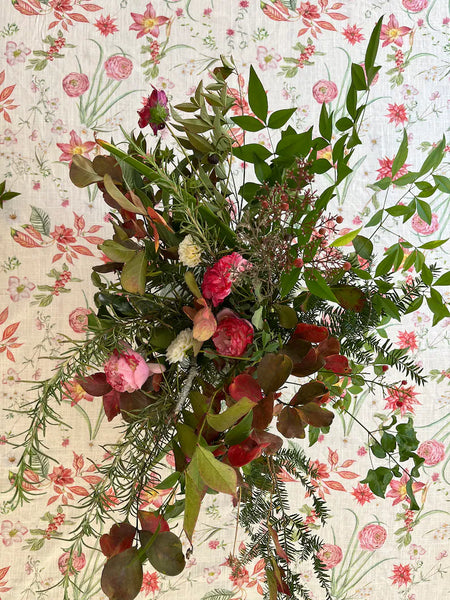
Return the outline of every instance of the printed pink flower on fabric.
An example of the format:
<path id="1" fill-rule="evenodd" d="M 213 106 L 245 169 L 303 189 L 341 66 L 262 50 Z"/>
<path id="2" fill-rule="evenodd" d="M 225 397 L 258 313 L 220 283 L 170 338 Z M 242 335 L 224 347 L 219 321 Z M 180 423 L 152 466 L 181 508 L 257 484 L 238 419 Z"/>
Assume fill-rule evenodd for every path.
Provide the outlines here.
<path id="1" fill-rule="evenodd" d="M 8 286 L 7 290 L 9 294 L 12 301 L 17 302 L 22 299 L 30 298 L 31 294 L 30 292 L 36 288 L 35 284 L 29 281 L 27 277 L 21 279 L 16 276 L 11 276 L 8 280 Z"/>
<path id="2" fill-rule="evenodd" d="M 106 60 L 104 64 L 105 72 L 108 78 L 113 79 L 118 81 L 126 79 L 131 75 L 133 69 L 133 65 L 132 61 L 128 58 L 124 56 L 120 55 L 115 55 L 110 57 Z"/>
<path id="3" fill-rule="evenodd" d="M 312 91 L 314 99 L 321 104 L 330 102 L 336 98 L 338 94 L 338 90 L 336 85 L 334 82 L 326 80 L 319 80 L 313 87 Z"/>
<path id="4" fill-rule="evenodd" d="M 437 464 L 442 461 L 445 457 L 445 445 L 437 440 L 427 440 L 429 441 L 422 442 L 417 450 L 417 454 L 421 457 L 425 459 L 425 465 L 429 466 L 433 466 Z"/>
<path id="5" fill-rule="evenodd" d="M 62 153 L 59 158 L 59 161 L 64 162 L 72 162 L 73 155 L 81 155 L 89 157 L 89 153 L 93 150 L 96 145 L 96 142 L 83 142 L 80 137 L 75 131 L 76 130 L 71 130 L 70 135 L 70 143 L 57 143 L 58 148 L 62 151 Z"/>
<path id="6" fill-rule="evenodd" d="M 86 331 L 88 323 L 88 315 L 92 312 L 90 309 L 79 307 L 72 311 L 69 316 L 69 324 L 73 331 L 77 333 L 82 333 Z"/>
<path id="7" fill-rule="evenodd" d="M 403 45 L 403 36 L 407 35 L 411 30 L 411 28 L 404 26 L 400 27 L 397 19 L 394 14 L 391 14 L 388 23 L 382 26 L 380 35 L 380 39 L 384 41 L 382 45 L 384 47 L 392 43 L 393 43 L 400 47 Z"/>
<path id="8" fill-rule="evenodd" d="M 150 367 L 141 355 L 130 348 L 128 348 L 121 352 L 116 349 L 104 366 L 106 379 L 113 389 L 119 392 L 132 392 L 141 388 L 151 373 Z M 162 364 L 159 372 L 163 372 L 164 368 Z"/>
<path id="9" fill-rule="evenodd" d="M 78 97 L 85 93 L 88 89 L 90 84 L 87 76 L 82 73 L 72 72 L 65 76 L 62 82 L 62 86 L 65 93 L 70 97 Z"/>
<path id="10" fill-rule="evenodd" d="M 278 65 L 277 64 L 282 58 L 280 54 L 276 52 L 274 48 L 269 51 L 266 47 L 262 46 L 258 46 L 257 51 L 257 59 L 260 69 L 264 71 L 268 69 L 276 69 Z"/>
<path id="11" fill-rule="evenodd" d="M 398 333 L 398 340 L 397 345 L 401 348 L 407 348 L 412 352 L 418 348 L 418 346 L 415 331 L 409 332 L 405 331 Z"/>
<path id="12" fill-rule="evenodd" d="M 352 45 L 359 43 L 365 39 L 361 32 L 363 28 L 359 28 L 356 24 L 352 26 L 348 25 L 342 32 L 347 41 Z"/>
<path id="13" fill-rule="evenodd" d="M 71 400 L 71 406 L 78 404 L 81 400 L 85 400 L 91 402 L 93 401 L 94 397 L 86 392 L 75 378 L 63 384 L 63 397 Z"/>
<path id="14" fill-rule="evenodd" d="M 374 499 L 375 497 L 367 484 L 358 483 L 356 487 L 353 488 L 352 494 L 358 503 L 362 506 L 366 503 L 368 503 Z M 360 455 L 359 450 L 358 453 Z"/>
<path id="15" fill-rule="evenodd" d="M 161 16 L 156 16 L 156 12 L 152 4 L 153 3 L 148 3 L 144 14 L 131 13 L 134 23 L 130 26 L 130 30 L 138 31 L 137 38 L 143 37 L 145 35 L 151 35 L 154 37 L 159 37 L 159 27 L 169 22 L 169 18 Z"/>
<path id="16" fill-rule="evenodd" d="M 204 298 L 211 300 L 214 306 L 218 306 L 231 292 L 232 286 L 241 272 L 245 271 L 248 265 L 248 261 L 239 254 L 235 252 L 229 255 L 223 257 L 213 266 L 206 270 L 202 284 L 202 291 Z"/>
<path id="17" fill-rule="evenodd" d="M 96 20 L 94 24 L 102 36 L 106 37 L 112 34 L 117 33 L 118 29 L 115 23 L 116 19 L 108 15 L 106 17 L 102 15 Z"/>
<path id="18" fill-rule="evenodd" d="M 384 545 L 387 536 L 387 532 L 385 528 L 380 525 L 375 524 L 371 524 L 366 526 L 358 533 L 358 537 L 361 549 L 366 550 L 373 551 L 379 548 Z"/>
<path id="19" fill-rule="evenodd" d="M 392 480 L 389 484 L 390 488 L 390 491 L 386 493 L 385 498 L 389 497 L 394 499 L 393 504 L 394 505 L 398 504 L 404 501 L 411 502 L 408 496 L 406 487 L 409 480 L 409 475 L 405 474 L 399 479 Z M 425 487 L 425 484 L 420 482 L 413 482 L 412 489 L 414 494 L 421 489 Z"/>
<path id="20" fill-rule="evenodd" d="M 11 546 L 15 543 L 19 543 L 23 541 L 23 537 L 28 533 L 28 529 L 19 521 L 15 523 L 9 520 L 4 520 L 0 527 L 0 536 L 2 540 L 3 545 L 7 546 Z"/>
<path id="21" fill-rule="evenodd" d="M 411 12 L 416 13 L 420 12 L 426 8 L 428 7 L 428 0 L 402 0 L 402 4 L 404 8 Z"/>
<path id="22" fill-rule="evenodd" d="M 253 340 L 253 327 L 247 320 L 240 318 L 232 311 L 228 309 L 223 309 L 217 316 L 218 326 L 216 331 L 212 338 L 212 340 L 219 354 L 235 357 L 242 355 Z"/>
<path id="23" fill-rule="evenodd" d="M 164 128 L 169 115 L 169 111 L 167 107 L 168 100 L 164 90 L 156 90 L 155 87 L 149 97 L 143 99 L 143 108 L 138 111 L 139 118 L 138 125 L 141 129 L 149 125 L 152 129 L 153 133 L 156 135 L 158 131 Z"/>
<path id="24" fill-rule="evenodd" d="M 376 179 L 377 181 L 382 179 L 386 177 L 392 177 L 392 169 L 393 163 L 395 156 L 392 159 L 387 157 L 378 160 L 380 167 L 381 168 L 377 169 L 378 175 Z M 401 176 L 406 174 L 408 171 L 409 164 L 403 164 L 399 170 L 393 178 L 393 182 Z"/>
<path id="25" fill-rule="evenodd" d="M 414 215 L 411 221 L 412 228 L 421 235 L 431 235 L 439 229 L 439 224 L 438 217 L 436 213 L 432 213 L 432 217 L 430 225 L 427 223 L 417 214 Z"/>
<path id="26" fill-rule="evenodd" d="M 69 575 L 75 575 L 76 572 L 80 572 L 86 565 L 86 559 L 84 553 L 82 553 L 79 555 L 73 554 L 70 561 L 70 553 L 65 551 L 58 560 L 58 567 L 61 573 L 64 575 L 69 571 Z M 70 568 L 69 567 L 69 562 L 71 563 Z"/>
<path id="27" fill-rule="evenodd" d="M 12 41 L 8 41 L 6 45 L 6 49 L 5 54 L 8 65 L 13 66 L 19 63 L 23 63 L 26 61 L 26 57 L 31 53 L 31 50 L 22 43 L 17 44 L 16 42 Z"/>
<path id="28" fill-rule="evenodd" d="M 402 124 L 408 121 L 408 119 L 405 106 L 403 104 L 397 105 L 399 104 L 388 104 L 388 114 L 384 116 L 389 117 L 389 123 L 393 123 L 397 126 Z"/>
<path id="29" fill-rule="evenodd" d="M 392 586 L 397 584 L 399 588 L 403 585 L 408 586 L 406 585 L 412 581 L 411 574 L 411 570 L 410 565 L 404 565 L 400 564 L 398 565 L 394 565 L 392 571 L 393 575 L 389 578 L 392 579 Z"/>
<path id="30" fill-rule="evenodd" d="M 317 554 L 317 558 L 324 564 L 325 571 L 331 569 L 338 565 L 342 561 L 343 555 L 342 550 L 339 546 L 330 544 L 324 544 L 321 549 Z"/>
<path id="31" fill-rule="evenodd" d="M 404 416 L 408 412 L 414 414 L 414 404 L 421 404 L 416 398 L 417 394 L 414 390 L 414 386 L 407 387 L 390 388 L 388 389 L 389 394 L 385 399 L 386 402 L 385 409 L 395 410 L 399 408 L 401 416 Z"/>
<path id="32" fill-rule="evenodd" d="M 141 590 L 147 597 L 149 593 L 155 594 L 159 589 L 159 580 L 157 571 L 150 573 L 147 571 L 143 576 L 143 581 L 142 585 Z"/>

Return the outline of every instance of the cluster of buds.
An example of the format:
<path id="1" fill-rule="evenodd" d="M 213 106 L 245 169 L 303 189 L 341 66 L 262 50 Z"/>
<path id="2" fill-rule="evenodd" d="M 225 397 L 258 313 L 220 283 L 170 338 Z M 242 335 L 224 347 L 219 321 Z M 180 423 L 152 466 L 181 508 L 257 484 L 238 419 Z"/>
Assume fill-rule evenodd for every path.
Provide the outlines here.
<path id="1" fill-rule="evenodd" d="M 60 289 L 65 287 L 66 285 L 70 280 L 72 275 L 70 271 L 66 270 L 64 270 L 59 276 L 54 285 L 53 292 L 51 293 L 57 297 L 60 293 Z"/>
<path id="2" fill-rule="evenodd" d="M 310 58 L 314 55 L 315 51 L 315 46 L 311 44 L 308 44 L 301 53 L 298 62 L 297 66 L 300 68 L 303 68 L 305 63 L 309 62 Z"/>
<path id="3" fill-rule="evenodd" d="M 154 63 L 155 64 L 159 64 L 160 60 L 159 61 L 160 50 L 160 46 L 157 40 L 152 40 L 149 46 L 150 54 L 151 55 L 151 59 Z"/>
<path id="4" fill-rule="evenodd" d="M 397 69 L 400 73 L 404 72 L 404 55 L 402 51 L 403 50 L 398 49 L 395 54 L 395 58 L 396 66 Z"/>
<path id="5" fill-rule="evenodd" d="M 414 515 L 414 511 L 407 509 L 404 514 L 404 518 L 405 526 L 408 532 L 411 532 L 413 529 Z"/>
<path id="6" fill-rule="evenodd" d="M 52 539 L 51 538 L 53 533 L 57 531 L 58 527 L 59 527 L 64 524 L 65 518 L 65 514 L 63 513 L 58 513 L 52 520 L 49 524 L 45 532 L 44 537 L 48 540 Z"/>
<path id="7" fill-rule="evenodd" d="M 61 49 L 65 46 L 66 40 L 63 36 L 58 36 L 50 47 L 47 54 L 47 58 L 50 62 L 54 60 L 54 55 L 59 53 Z"/>

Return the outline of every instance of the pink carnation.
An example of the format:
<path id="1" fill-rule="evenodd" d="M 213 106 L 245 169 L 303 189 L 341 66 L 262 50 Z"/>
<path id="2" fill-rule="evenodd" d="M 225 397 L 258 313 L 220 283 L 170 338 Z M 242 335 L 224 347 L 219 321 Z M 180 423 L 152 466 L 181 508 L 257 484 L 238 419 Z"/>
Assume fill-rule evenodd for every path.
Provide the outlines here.
<path id="1" fill-rule="evenodd" d="M 77 333 L 82 333 L 86 331 L 88 323 L 88 315 L 92 312 L 90 309 L 79 307 L 72 311 L 69 316 L 69 324 L 73 331 Z"/>
<path id="2" fill-rule="evenodd" d="M 324 569 L 328 570 L 333 568 L 342 561 L 343 555 L 341 548 L 339 546 L 330 544 L 324 544 L 320 551 L 317 554 L 317 558 L 325 565 Z"/>
<path id="3" fill-rule="evenodd" d="M 89 79 L 85 74 L 74 72 L 67 74 L 64 78 L 62 82 L 62 86 L 65 93 L 70 97 L 78 97 L 85 93 L 89 87 Z"/>
<path id="4" fill-rule="evenodd" d="M 131 60 L 125 56 L 119 55 L 114 55 L 107 59 L 104 64 L 105 71 L 108 78 L 120 81 L 128 78 L 131 74 L 133 68 L 133 64 Z"/>
<path id="5" fill-rule="evenodd" d="M 79 554 L 81 555 L 72 554 L 71 567 L 69 574 L 73 575 L 77 572 L 81 571 L 86 565 L 86 559 L 84 553 Z M 61 555 L 58 561 L 58 567 L 61 573 L 64 575 L 67 573 L 69 562 L 70 555 L 69 552 L 65 552 L 65 553 Z"/>
<path id="6" fill-rule="evenodd" d="M 319 80 L 313 87 L 313 96 L 316 101 L 321 104 L 325 103 L 329 103 L 337 97 L 338 91 L 336 84 L 334 82 L 325 80 Z"/>
<path id="7" fill-rule="evenodd" d="M 425 9 L 428 5 L 428 0 L 402 0 L 403 7 L 409 11 L 415 13 L 419 12 Z"/>
<path id="8" fill-rule="evenodd" d="M 132 392 L 141 388 L 149 376 L 151 371 L 149 366 L 141 355 L 129 348 L 122 352 L 115 350 L 104 366 L 104 369 L 107 381 L 113 389 L 119 392 Z"/>
<path id="9" fill-rule="evenodd" d="M 252 343 L 253 339 L 253 327 L 247 320 L 239 318 L 230 309 L 223 309 L 217 316 L 218 326 L 216 331 L 212 338 L 213 343 L 220 354 L 227 356 L 241 356 L 245 351 L 248 345 Z"/>
<path id="10" fill-rule="evenodd" d="M 380 525 L 374 524 L 365 526 L 358 534 L 358 537 L 360 544 L 361 549 L 366 550 L 373 551 L 383 546 L 386 540 L 387 534 L 386 529 Z"/>
<path id="11" fill-rule="evenodd" d="M 432 213 L 431 223 L 429 224 L 420 218 L 418 214 L 415 214 L 411 221 L 412 227 L 416 232 L 422 235 L 430 235 L 437 231 L 439 227 L 438 217 L 436 213 Z"/>
<path id="12" fill-rule="evenodd" d="M 429 440 L 420 444 L 416 454 L 425 459 L 425 465 L 432 466 L 437 464 L 442 461 L 445 457 L 445 448 L 444 444 L 436 440 Z"/>
<path id="13" fill-rule="evenodd" d="M 230 255 L 224 256 L 211 267 L 205 273 L 202 285 L 202 289 L 203 297 L 207 299 L 211 299 L 214 306 L 218 306 L 231 292 L 232 284 L 236 279 L 239 272 L 243 272 L 249 263 L 239 254 L 235 252 Z"/>

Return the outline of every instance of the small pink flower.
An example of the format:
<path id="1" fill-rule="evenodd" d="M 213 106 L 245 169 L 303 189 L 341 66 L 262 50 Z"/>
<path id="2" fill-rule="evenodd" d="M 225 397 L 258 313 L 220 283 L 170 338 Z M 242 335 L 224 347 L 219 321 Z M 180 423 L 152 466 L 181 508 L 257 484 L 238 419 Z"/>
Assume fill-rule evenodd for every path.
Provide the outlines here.
<path id="1" fill-rule="evenodd" d="M 392 570 L 393 574 L 390 578 L 392 581 L 392 585 L 397 584 L 399 588 L 403 585 L 408 586 L 406 585 L 412 581 L 410 565 L 404 565 L 400 564 L 398 565 L 394 565 Z"/>
<path id="2" fill-rule="evenodd" d="M 58 561 L 58 567 L 61 573 L 64 575 L 66 574 L 69 568 L 69 560 L 71 562 L 71 566 L 69 572 L 70 575 L 74 575 L 76 572 L 80 572 L 86 565 L 86 559 L 84 553 L 82 553 L 79 555 L 73 554 L 71 561 L 70 560 L 70 552 L 66 552 L 61 555 Z"/>
<path id="3" fill-rule="evenodd" d="M 388 498 L 389 497 L 394 498 L 393 506 L 403 501 L 410 502 L 410 500 L 408 496 L 406 487 L 409 480 L 409 476 L 405 474 L 399 479 L 392 480 L 389 484 L 390 488 L 390 491 L 386 493 L 385 497 Z M 421 489 L 425 487 L 425 484 L 418 482 L 413 482 L 412 486 L 412 490 L 414 494 Z"/>
<path id="4" fill-rule="evenodd" d="M 248 346 L 253 340 L 253 327 L 248 321 L 239 317 L 229 309 L 223 309 L 217 316 L 218 325 L 215 333 L 212 338 L 212 340 L 219 354 L 227 356 L 236 357 L 241 356 L 246 350 Z"/>
<path id="5" fill-rule="evenodd" d="M 436 213 L 432 213 L 432 218 L 430 224 L 426 223 L 423 219 L 420 218 L 418 214 L 415 214 L 411 222 L 412 227 L 415 231 L 421 235 L 431 235 L 439 229 L 439 225 L 438 218 Z"/>
<path id="6" fill-rule="evenodd" d="M 104 66 L 107 77 L 118 81 L 126 79 L 130 76 L 133 68 L 133 64 L 131 60 L 125 56 L 119 55 L 115 55 L 110 57 L 105 61 Z"/>
<path id="7" fill-rule="evenodd" d="M 270 51 L 265 47 L 260 45 L 257 49 L 257 59 L 260 69 L 264 71 L 268 69 L 277 69 L 277 63 L 281 61 L 281 55 L 275 51 L 272 47 Z"/>
<path id="8" fill-rule="evenodd" d="M 4 520 L 0 527 L 0 536 L 2 540 L 3 545 L 7 546 L 11 546 L 15 543 L 19 543 L 23 541 L 23 538 L 28 531 L 28 530 L 19 520 L 15 523 L 9 520 Z"/>
<path id="9" fill-rule="evenodd" d="M 380 38 L 383 42 L 382 46 L 384 47 L 392 43 L 393 43 L 400 47 L 403 45 L 403 36 L 407 35 L 411 30 L 411 28 L 404 26 L 400 27 L 397 19 L 394 14 L 391 14 L 388 22 L 386 25 L 382 25 L 380 36 Z"/>
<path id="10" fill-rule="evenodd" d="M 77 333 L 82 333 L 86 331 L 88 323 L 88 316 L 92 311 L 83 307 L 79 307 L 72 311 L 69 316 L 69 324 L 72 329 Z"/>
<path id="11" fill-rule="evenodd" d="M 7 65 L 13 66 L 19 63 L 24 63 L 26 60 L 26 56 L 28 56 L 31 52 L 30 48 L 26 47 L 23 43 L 18 44 L 13 41 L 8 41 L 6 45 L 6 49 L 5 53 Z"/>
<path id="12" fill-rule="evenodd" d="M 115 23 L 116 18 L 112 18 L 110 15 L 104 16 L 102 14 L 94 24 L 102 36 L 103 35 L 105 37 L 118 31 L 118 29 Z"/>
<path id="13" fill-rule="evenodd" d="M 396 126 L 401 125 L 408 121 L 408 119 L 405 106 L 402 104 L 388 104 L 388 114 L 384 115 L 389 118 L 389 123 L 394 123 Z"/>
<path id="14" fill-rule="evenodd" d="M 208 546 L 209 548 L 214 550 L 218 548 L 220 542 L 218 541 L 220 540 L 212 540 L 208 542 Z"/>
<path id="15" fill-rule="evenodd" d="M 416 559 L 425 554 L 426 551 L 422 546 L 414 544 L 409 545 L 410 559 L 412 560 Z"/>
<path id="16" fill-rule="evenodd" d="M 30 298 L 30 292 L 36 288 L 35 283 L 29 282 L 27 277 L 20 279 L 16 276 L 10 276 L 8 282 L 8 290 L 10 297 L 13 302 L 17 302 L 22 299 Z"/>
<path id="17" fill-rule="evenodd" d="M 341 548 L 339 546 L 330 544 L 324 544 L 321 549 L 317 554 L 317 558 L 325 565 L 325 571 L 333 568 L 342 561 L 343 555 Z"/>
<path id="18" fill-rule="evenodd" d="M 402 0 L 403 7 L 409 11 L 410 12 L 417 13 L 427 8 L 428 4 L 428 0 Z"/>
<path id="19" fill-rule="evenodd" d="M 120 352 L 116 349 L 104 366 L 107 382 L 112 386 L 114 390 L 121 392 L 132 392 L 141 388 L 150 375 L 150 368 L 142 356 L 130 348 L 127 348 L 124 352 Z"/>
<path id="20" fill-rule="evenodd" d="M 371 524 L 366 526 L 358 533 L 358 537 L 361 549 L 366 550 L 373 551 L 379 548 L 384 545 L 387 536 L 387 532 L 385 528 L 380 525 L 376 524 Z"/>
<path id="21" fill-rule="evenodd" d="M 442 551 L 436 555 L 436 560 L 442 560 L 442 559 L 447 557 L 448 556 L 448 552 L 445 550 L 443 551 Z"/>
<path id="22" fill-rule="evenodd" d="M 143 14 L 131 13 L 134 23 L 130 26 L 130 30 L 138 31 L 137 38 L 143 37 L 145 35 L 150 35 L 154 37 L 158 37 L 160 32 L 159 28 L 163 25 L 169 22 L 169 18 L 161 16 L 156 16 L 156 12 L 151 2 L 146 5 L 146 9 Z"/>
<path id="23" fill-rule="evenodd" d="M 363 446 L 362 446 L 358 448 L 357 453 L 358 456 L 363 456 L 367 454 L 367 451 L 365 447 Z"/>
<path id="24" fill-rule="evenodd" d="M 67 131 L 67 130 L 62 119 L 58 119 L 53 122 L 53 124 L 51 130 L 52 133 L 60 135 L 68 132 Z"/>
<path id="25" fill-rule="evenodd" d="M 213 306 L 218 306 L 231 292 L 232 285 L 237 278 L 239 273 L 244 272 L 249 262 L 239 254 L 235 252 L 230 255 L 222 257 L 214 266 L 209 268 L 205 273 L 202 285 L 202 291 L 204 298 L 212 300 Z"/>
<path id="26" fill-rule="evenodd" d="M 336 98 L 338 94 L 338 90 L 336 85 L 334 82 L 326 80 L 319 80 L 313 87 L 312 93 L 314 98 L 317 102 L 321 104 L 330 102 Z"/>
<path id="27" fill-rule="evenodd" d="M 62 87 L 66 94 L 70 97 L 79 97 L 87 91 L 89 87 L 89 80 L 87 76 L 82 73 L 72 72 L 65 76 L 62 82 Z"/>
<path id="28" fill-rule="evenodd" d="M 71 130 L 70 135 L 70 143 L 59 143 L 55 144 L 61 149 L 62 153 L 59 158 L 59 161 L 66 161 L 71 163 L 73 156 L 77 154 L 89 157 L 89 153 L 95 148 L 96 144 L 95 142 L 83 142 L 80 137 L 75 131 L 76 130 Z"/>
<path id="29" fill-rule="evenodd" d="M 445 457 L 445 448 L 444 444 L 436 440 L 427 440 L 429 441 L 422 442 L 417 450 L 417 454 L 421 457 L 425 459 L 425 465 L 429 466 L 433 466 L 437 464 L 442 461 Z"/>

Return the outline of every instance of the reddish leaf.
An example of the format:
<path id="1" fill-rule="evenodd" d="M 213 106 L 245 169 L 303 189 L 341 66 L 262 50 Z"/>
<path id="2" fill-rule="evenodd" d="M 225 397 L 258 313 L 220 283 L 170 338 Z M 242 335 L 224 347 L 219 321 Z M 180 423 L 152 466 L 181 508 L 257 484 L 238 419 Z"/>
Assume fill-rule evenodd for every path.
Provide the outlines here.
<path id="1" fill-rule="evenodd" d="M 52 259 L 52 263 L 56 262 L 62 258 L 63 257 L 63 253 L 59 253 L 55 255 L 54 255 Z"/>
<path id="2" fill-rule="evenodd" d="M 80 496 L 89 496 L 89 493 L 87 489 L 81 486 L 69 486 L 69 488 L 68 489 L 75 494 L 79 495 Z"/>
<path id="3" fill-rule="evenodd" d="M 103 243 L 104 241 L 104 239 L 97 236 L 85 236 L 83 239 L 94 245 L 99 245 Z"/>
<path id="4" fill-rule="evenodd" d="M 277 21 L 287 21 L 288 19 L 281 14 L 270 6 L 266 4 L 264 4 L 262 8 L 263 13 L 272 20 Z"/>
<path id="5" fill-rule="evenodd" d="M 110 600 L 133 600 L 139 593 L 142 585 L 143 577 L 143 571 L 142 566 L 138 552 L 136 548 L 129 548 L 108 560 L 104 566 L 101 578 L 101 587 L 103 592 L 107 595 Z"/>
<path id="6" fill-rule="evenodd" d="M 292 375 L 299 377 L 304 377 L 312 374 L 318 371 L 324 365 L 325 361 L 318 353 L 315 348 L 311 348 L 311 349 L 302 361 L 293 365 Z"/>
<path id="7" fill-rule="evenodd" d="M 299 36 L 303 35 L 308 32 L 308 28 L 303 28 L 298 31 L 297 37 L 301 37 Z"/>
<path id="8" fill-rule="evenodd" d="M 94 4 L 84 4 L 80 6 L 85 10 L 94 12 L 95 11 L 102 10 L 102 7 L 99 6 Z"/>
<path id="9" fill-rule="evenodd" d="M 353 460 L 349 459 L 349 460 L 344 461 L 341 466 L 343 468 L 347 468 L 356 462 L 357 461 Z"/>
<path id="10" fill-rule="evenodd" d="M 283 385 L 288 378 L 292 370 L 292 361 L 287 355 L 282 353 L 277 354 L 271 353 L 267 353 L 259 363 L 257 369 L 257 380 L 259 384 L 266 393 L 275 392 Z"/>
<path id="11" fill-rule="evenodd" d="M 108 421 L 110 421 L 117 416 L 120 412 L 120 393 L 114 389 L 107 393 L 103 395 L 103 405 L 105 413 L 107 417 Z"/>
<path id="12" fill-rule="evenodd" d="M 336 28 L 332 24 L 325 21 L 317 21 L 316 24 L 323 29 L 332 31 L 336 31 Z"/>
<path id="13" fill-rule="evenodd" d="M 324 368 L 333 372 L 336 374 L 347 374 L 351 372 L 349 365 L 348 360 L 345 356 L 340 355 L 336 354 L 338 355 L 333 355 L 329 356 L 325 359 L 325 363 Z"/>
<path id="14" fill-rule="evenodd" d="M 82 255 L 90 256 L 94 256 L 90 249 L 86 247 L 79 245 L 71 246 L 71 248 L 76 252 Z"/>
<path id="15" fill-rule="evenodd" d="M 25 469 L 24 473 L 24 477 L 26 477 L 26 480 L 31 482 L 38 483 L 39 483 L 40 480 L 39 475 L 30 469 Z"/>
<path id="16" fill-rule="evenodd" d="M 6 320 L 8 316 L 8 308 L 7 306 L 0 314 L 0 325 L 2 325 Z"/>
<path id="17" fill-rule="evenodd" d="M 27 234 L 31 235 L 31 236 L 40 241 L 43 241 L 42 235 L 32 226 L 28 224 L 23 226 Z"/>
<path id="18" fill-rule="evenodd" d="M 102 227 L 103 226 L 95 225 L 91 227 L 90 227 L 87 233 L 95 233 L 101 229 Z"/>
<path id="19" fill-rule="evenodd" d="M 317 381 L 311 381 L 303 385 L 302 385 L 298 391 L 290 401 L 290 405 L 297 406 L 302 404 L 306 404 L 323 396 L 328 392 L 328 388 L 321 382 Z"/>
<path id="20" fill-rule="evenodd" d="M 82 455 L 79 455 L 74 452 L 73 453 L 74 456 L 73 461 L 73 467 L 76 472 L 77 476 L 83 468 L 84 466 L 84 459 Z"/>
<path id="21" fill-rule="evenodd" d="M 2 85 L 5 79 L 5 71 L 4 69 L 1 73 L 0 71 L 0 85 Z"/>
<path id="22" fill-rule="evenodd" d="M 12 336 L 17 329 L 20 324 L 20 322 L 16 322 L 18 323 L 11 324 L 5 328 L 2 338 L 3 341 Z"/>
<path id="23" fill-rule="evenodd" d="M 124 551 L 132 546 L 136 530 L 132 525 L 126 522 L 120 524 L 116 524 L 111 527 L 109 534 L 103 534 L 100 538 L 100 547 L 103 554 L 108 558 L 110 558 Z"/>
<path id="24" fill-rule="evenodd" d="M 230 447 L 227 454 L 230 464 L 234 467 L 241 467 L 251 462 L 260 456 L 265 447 L 269 445 L 267 442 L 263 443 L 259 443 L 250 436 L 240 443 Z"/>
<path id="25" fill-rule="evenodd" d="M 338 452 L 336 451 L 334 451 L 329 448 L 328 449 L 328 461 L 332 468 L 336 466 L 339 460 Z"/>
<path id="26" fill-rule="evenodd" d="M 299 323 L 296 327 L 292 335 L 292 338 L 299 338 L 313 343 L 317 343 L 321 342 L 326 339 L 329 335 L 328 329 L 323 326 L 318 326 L 313 324 Z"/>
<path id="27" fill-rule="evenodd" d="M 252 575 L 255 575 L 260 572 L 266 569 L 266 561 L 264 558 L 260 558 L 262 559 L 258 560 L 254 567 Z"/>
<path id="28" fill-rule="evenodd" d="M 342 478 L 347 479 L 354 479 L 358 477 L 358 474 L 348 471 L 338 471 L 338 473 Z"/>
<path id="29" fill-rule="evenodd" d="M 274 403 L 274 399 L 273 394 L 268 394 L 268 395 L 258 402 L 258 403 L 253 409 L 253 416 L 252 425 L 254 429 L 263 430 L 271 423 L 273 416 Z"/>
<path id="30" fill-rule="evenodd" d="M 59 497 L 57 494 L 56 496 L 52 496 L 47 502 L 47 506 L 53 503 L 59 499 Z M 25 490 L 25 486 L 23 486 L 24 488 Z"/>
<path id="31" fill-rule="evenodd" d="M 328 14 L 327 12 L 327 16 L 332 18 L 336 20 L 344 20 L 348 19 L 348 17 L 340 13 L 333 13 L 329 12 Z"/>
<path id="32" fill-rule="evenodd" d="M 77 377 L 76 382 L 82 387 L 84 391 L 93 396 L 102 396 L 106 394 L 112 390 L 111 385 L 107 382 L 105 373 L 101 372 L 98 372 L 94 374 L 87 377 Z"/>
<path id="33" fill-rule="evenodd" d="M 0 102 L 6 100 L 12 93 L 15 87 L 15 85 L 13 85 L 6 87 L 0 94 Z"/>
<path id="34" fill-rule="evenodd" d="M 155 533 L 159 530 L 161 532 L 166 531 L 170 531 L 170 528 L 166 520 L 162 516 L 150 511 L 146 511 L 138 510 L 138 517 L 141 524 L 142 529 L 151 533 Z"/>
<path id="35" fill-rule="evenodd" d="M 85 227 L 85 221 L 84 217 L 80 216 L 79 216 L 74 212 L 73 211 L 74 219 L 74 225 L 78 232 L 79 234 Z"/>
<path id="36" fill-rule="evenodd" d="M 281 448 L 283 444 L 283 440 L 277 435 L 270 433 L 266 431 L 262 431 L 254 430 L 251 436 L 257 443 L 265 445 L 264 454 L 276 454 Z"/>
<path id="37" fill-rule="evenodd" d="M 333 337 L 329 337 L 317 346 L 317 351 L 320 356 L 324 358 L 331 355 L 339 354 L 340 348 L 340 344 L 337 338 Z"/>
<path id="38" fill-rule="evenodd" d="M 277 428 L 282 435 L 287 438 L 298 438 L 303 439 L 305 435 L 304 425 L 299 413 L 295 407 L 285 407 L 283 409 L 278 417 Z"/>
<path id="39" fill-rule="evenodd" d="M 98 476 L 90 475 L 85 475 L 81 478 L 91 485 L 96 485 L 102 481 L 102 478 Z"/>
<path id="40" fill-rule="evenodd" d="M 4 578 L 7 574 L 10 568 L 10 566 L 8 566 L 0 569 L 0 580 L 4 579 Z"/>
<path id="41" fill-rule="evenodd" d="M 314 427 L 326 427 L 330 426 L 334 418 L 334 413 L 326 409 L 322 408 L 317 404 L 313 402 L 297 407 L 297 409 L 303 421 L 310 425 Z"/>
<path id="42" fill-rule="evenodd" d="M 8 359 L 12 362 L 15 362 L 15 360 L 14 356 L 10 350 L 8 348 L 6 351 L 6 355 Z"/>
<path id="43" fill-rule="evenodd" d="M 40 246 L 32 237 L 12 228 L 11 231 L 11 235 L 15 242 L 22 246 L 26 248 L 35 248 Z"/>
<path id="44" fill-rule="evenodd" d="M 71 13 L 70 15 L 71 19 L 72 19 L 77 22 L 82 22 L 89 23 L 89 20 L 83 15 L 79 13 Z"/>
<path id="45" fill-rule="evenodd" d="M 335 481 L 330 481 L 326 480 L 328 481 L 324 481 L 324 484 L 328 486 L 329 488 L 334 490 L 337 491 L 345 491 L 345 490 L 344 486 L 340 483 Z"/>
<path id="46" fill-rule="evenodd" d="M 270 534 L 275 546 L 277 554 L 279 557 L 285 560 L 286 560 L 289 564 L 290 560 L 287 554 L 281 545 L 277 534 L 276 532 L 270 524 L 267 525 Z"/>
<path id="47" fill-rule="evenodd" d="M 229 387 L 228 392 L 233 399 L 237 402 L 244 397 L 248 398 L 254 402 L 259 402 L 263 397 L 260 385 L 258 383 L 251 375 L 243 373 L 235 377 Z"/>

